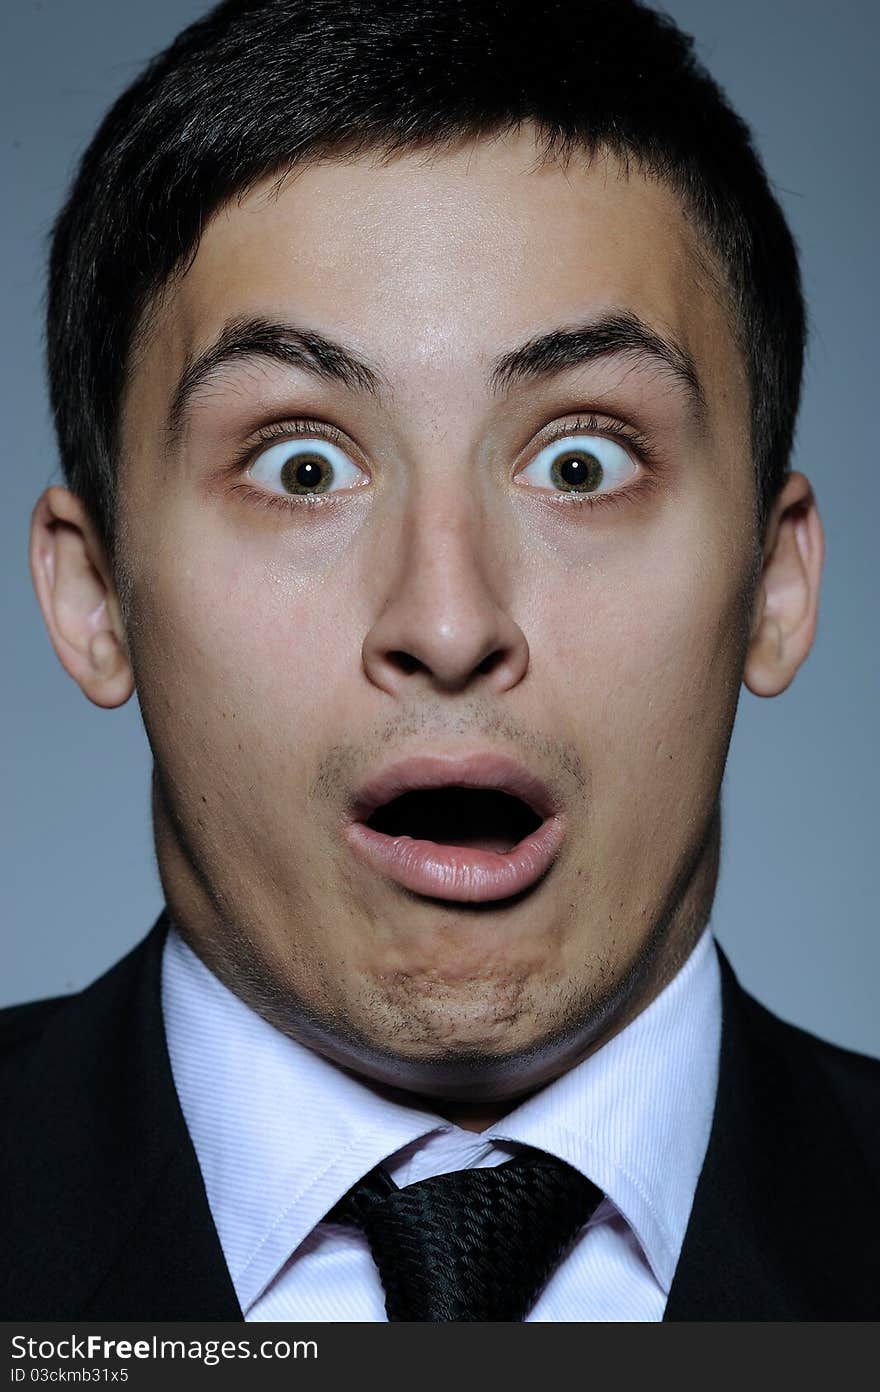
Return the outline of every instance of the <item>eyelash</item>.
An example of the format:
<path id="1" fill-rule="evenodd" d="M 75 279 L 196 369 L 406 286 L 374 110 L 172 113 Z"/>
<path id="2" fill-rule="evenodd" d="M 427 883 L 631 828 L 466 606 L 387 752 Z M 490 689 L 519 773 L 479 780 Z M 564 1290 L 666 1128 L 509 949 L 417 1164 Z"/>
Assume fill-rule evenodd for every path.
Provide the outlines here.
<path id="1" fill-rule="evenodd" d="M 642 460 L 657 468 L 658 462 L 654 449 L 637 430 L 620 422 L 602 425 L 594 414 L 558 425 L 550 431 L 541 448 L 560 438 L 577 433 L 590 433 L 612 439 L 626 446 Z M 336 494 L 287 496 L 257 488 L 246 482 L 239 482 L 227 490 L 238 494 L 255 506 L 274 511 L 306 508 L 314 509 L 336 501 Z M 592 509 L 633 501 L 635 497 L 655 488 L 658 480 L 650 474 L 640 478 L 633 485 L 601 494 L 552 494 L 547 500 L 554 505 Z M 259 445 L 298 435 L 324 439 L 340 448 L 344 448 L 344 437 L 338 429 L 325 423 L 303 419 L 270 424 L 256 431 L 256 439 Z M 241 458 L 235 461 L 230 472 L 238 472 L 252 462 L 260 450 L 251 442 Z"/>

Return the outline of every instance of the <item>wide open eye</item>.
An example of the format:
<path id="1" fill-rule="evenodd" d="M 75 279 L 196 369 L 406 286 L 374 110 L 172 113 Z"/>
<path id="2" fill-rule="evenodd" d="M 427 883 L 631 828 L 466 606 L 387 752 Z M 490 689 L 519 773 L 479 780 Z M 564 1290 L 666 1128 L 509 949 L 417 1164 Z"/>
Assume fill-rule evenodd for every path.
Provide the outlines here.
<path id="1" fill-rule="evenodd" d="M 277 492 L 291 496 L 311 496 L 356 486 L 365 475 L 338 446 L 319 438 L 307 438 L 300 440 L 285 439 L 262 451 L 247 470 L 247 475 Z"/>
<path id="2" fill-rule="evenodd" d="M 573 495 L 604 493 L 636 476 L 640 472 L 632 457 L 620 444 L 605 436 L 572 431 L 544 447 L 519 477 L 527 478 L 533 473 L 537 485 Z"/>

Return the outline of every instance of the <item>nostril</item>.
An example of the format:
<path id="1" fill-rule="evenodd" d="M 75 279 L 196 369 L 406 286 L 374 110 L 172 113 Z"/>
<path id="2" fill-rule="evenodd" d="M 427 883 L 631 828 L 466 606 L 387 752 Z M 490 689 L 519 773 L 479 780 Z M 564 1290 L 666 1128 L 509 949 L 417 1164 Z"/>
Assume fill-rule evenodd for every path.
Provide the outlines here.
<path id="1" fill-rule="evenodd" d="M 393 663 L 406 673 L 410 674 L 420 669 L 423 665 L 419 660 L 407 652 L 400 650 L 395 650 L 388 653 L 388 660 Z"/>
<path id="2" fill-rule="evenodd" d="M 496 649 L 480 662 L 475 669 L 478 674 L 489 674 L 498 664 L 502 657 L 501 651 Z"/>
<path id="3" fill-rule="evenodd" d="M 387 655 L 387 660 L 408 675 L 419 670 L 426 670 L 424 663 L 404 650 L 392 650 Z M 473 670 L 478 674 L 485 675 L 490 673 L 502 659 L 503 655 L 497 648 L 481 661 Z"/>

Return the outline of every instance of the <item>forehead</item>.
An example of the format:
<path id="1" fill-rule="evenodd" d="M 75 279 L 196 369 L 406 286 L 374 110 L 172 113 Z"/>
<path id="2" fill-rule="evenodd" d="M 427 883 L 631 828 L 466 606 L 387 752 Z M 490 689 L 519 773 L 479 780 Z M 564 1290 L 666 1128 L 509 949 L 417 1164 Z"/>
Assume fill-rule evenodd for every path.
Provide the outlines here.
<path id="1" fill-rule="evenodd" d="M 471 392 L 482 368 L 507 343 L 544 328 L 607 312 L 632 311 L 660 333 L 673 336 L 693 356 L 710 399 L 744 390 L 742 364 L 734 343 L 726 303 L 707 273 L 705 258 L 674 191 L 634 166 L 628 174 L 610 155 L 542 162 L 532 133 L 466 142 L 451 150 L 404 154 L 387 162 L 372 154 L 305 165 L 282 178 L 265 181 L 225 207 L 209 222 L 191 267 L 167 297 L 155 322 L 152 385 L 169 396 L 181 365 L 208 346 L 234 315 L 286 316 L 348 343 L 380 365 L 397 393 L 447 395 L 466 381 Z"/>

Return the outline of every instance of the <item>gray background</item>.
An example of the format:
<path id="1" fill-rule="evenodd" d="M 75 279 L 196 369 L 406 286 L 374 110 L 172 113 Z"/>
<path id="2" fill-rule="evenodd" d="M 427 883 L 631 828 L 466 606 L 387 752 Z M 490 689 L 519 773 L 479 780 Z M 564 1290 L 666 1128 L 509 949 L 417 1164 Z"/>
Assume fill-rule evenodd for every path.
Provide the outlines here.
<path id="1" fill-rule="evenodd" d="M 701 54 L 754 131 L 801 248 L 813 335 L 795 464 L 814 482 L 826 527 L 828 550 L 817 644 L 792 687 L 778 699 L 760 700 L 743 690 L 725 783 L 723 863 L 712 925 L 745 985 L 781 1015 L 849 1047 L 880 1054 L 880 1015 L 875 1007 L 880 951 L 877 930 L 877 724 L 880 690 L 875 602 L 880 481 L 876 460 L 877 187 L 876 170 L 878 15 L 876 0 L 679 0 L 666 8 L 697 39 Z M 134 699 L 119 712 L 90 706 L 58 664 L 43 628 L 27 570 L 27 533 L 31 505 L 47 482 L 58 480 L 42 375 L 41 319 L 46 236 L 74 165 L 104 110 L 148 57 L 208 6 L 183 0 L 151 0 L 150 6 L 107 0 L 29 3 L 6 0 L 3 8 L 2 181 L 7 209 L 2 228 L 2 375 L 6 432 L 1 560 L 7 619 L 2 686 L 2 928 L 0 1004 L 66 991 L 86 984 L 145 933 L 162 904 L 149 827 L 149 752 Z"/>

